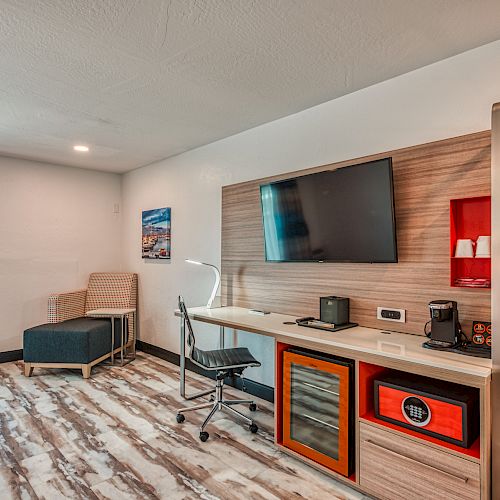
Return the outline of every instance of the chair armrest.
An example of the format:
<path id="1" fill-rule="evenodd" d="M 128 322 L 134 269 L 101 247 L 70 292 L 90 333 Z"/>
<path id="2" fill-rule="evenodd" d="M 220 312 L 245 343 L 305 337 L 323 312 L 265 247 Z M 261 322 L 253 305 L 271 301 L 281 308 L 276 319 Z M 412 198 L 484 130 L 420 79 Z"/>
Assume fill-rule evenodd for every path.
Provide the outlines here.
<path id="1" fill-rule="evenodd" d="M 75 291 L 50 295 L 48 301 L 48 323 L 57 323 L 71 319 L 85 316 L 85 306 L 87 290 L 84 289 Z"/>

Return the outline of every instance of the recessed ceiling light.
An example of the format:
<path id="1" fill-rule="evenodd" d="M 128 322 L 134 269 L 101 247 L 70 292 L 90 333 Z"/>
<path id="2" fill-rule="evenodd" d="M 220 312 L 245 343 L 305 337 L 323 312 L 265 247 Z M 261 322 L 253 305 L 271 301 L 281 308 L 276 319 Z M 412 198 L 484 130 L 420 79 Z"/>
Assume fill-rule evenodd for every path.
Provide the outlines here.
<path id="1" fill-rule="evenodd" d="M 81 152 L 87 152 L 89 151 L 89 147 L 82 145 L 76 145 L 72 148 L 76 151 Z"/>

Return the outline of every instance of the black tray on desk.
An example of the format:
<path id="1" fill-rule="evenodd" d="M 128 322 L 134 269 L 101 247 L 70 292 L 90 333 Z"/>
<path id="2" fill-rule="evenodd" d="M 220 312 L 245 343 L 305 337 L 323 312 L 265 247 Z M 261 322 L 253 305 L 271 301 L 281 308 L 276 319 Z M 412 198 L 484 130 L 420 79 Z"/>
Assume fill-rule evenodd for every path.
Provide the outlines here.
<path id="1" fill-rule="evenodd" d="M 457 353 L 471 356 L 476 357 L 491 359 L 491 349 L 480 347 L 475 346 L 470 343 L 466 343 L 468 344 L 463 344 L 451 350 Z"/>
<path id="2" fill-rule="evenodd" d="M 358 326 L 358 324 L 356 323 L 347 323 L 342 325 L 338 325 L 333 328 L 328 327 L 319 325 L 312 325 L 308 324 L 308 321 L 300 321 L 302 322 L 297 322 L 298 326 L 317 329 L 330 332 L 334 332 L 354 327 Z"/>
<path id="3" fill-rule="evenodd" d="M 447 347 L 433 347 L 427 342 L 423 342 L 423 347 L 431 349 L 435 349 L 441 351 L 451 352 L 469 356 L 482 358 L 491 359 L 491 350 L 483 347 L 479 347 L 475 346 L 470 343 L 462 343 L 458 345 Z"/>

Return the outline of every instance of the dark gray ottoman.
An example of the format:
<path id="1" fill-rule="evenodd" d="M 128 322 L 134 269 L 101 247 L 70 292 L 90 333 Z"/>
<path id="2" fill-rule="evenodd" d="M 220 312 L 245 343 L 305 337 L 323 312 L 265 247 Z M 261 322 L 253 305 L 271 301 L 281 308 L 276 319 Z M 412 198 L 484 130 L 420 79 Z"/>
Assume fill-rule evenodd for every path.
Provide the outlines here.
<path id="1" fill-rule="evenodd" d="M 31 376 L 34 367 L 59 368 L 77 368 L 82 370 L 84 378 L 89 378 L 91 367 L 110 356 L 111 346 L 111 323 L 109 319 L 102 319 L 81 317 L 58 323 L 51 323 L 37 326 L 24 331 L 23 348 L 23 357 L 25 364 L 25 375 Z M 115 319 L 115 340 L 114 345 L 115 349 L 120 348 L 120 319 Z"/>

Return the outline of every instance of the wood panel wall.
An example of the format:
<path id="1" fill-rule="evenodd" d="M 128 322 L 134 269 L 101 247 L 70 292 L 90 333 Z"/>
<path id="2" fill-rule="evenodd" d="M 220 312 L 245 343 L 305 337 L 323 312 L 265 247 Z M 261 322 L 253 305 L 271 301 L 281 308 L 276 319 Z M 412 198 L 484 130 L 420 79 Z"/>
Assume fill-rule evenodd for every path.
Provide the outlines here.
<path id="1" fill-rule="evenodd" d="M 364 326 L 422 334 L 425 322 L 429 319 L 428 302 L 437 299 L 449 299 L 458 301 L 460 318 L 466 332 L 470 332 L 471 320 L 490 320 L 490 290 L 458 288 L 450 288 L 449 227 L 449 200 L 455 198 L 490 195 L 490 131 L 482 132 L 337 163 L 224 187 L 222 193 L 222 304 L 264 309 L 299 316 L 311 315 L 319 318 L 319 296 L 336 295 L 350 297 L 350 319 Z M 393 159 L 395 202 L 399 262 L 395 264 L 302 263 L 265 263 L 259 185 L 272 181 L 382 158 L 389 156 Z M 404 308 L 407 312 L 406 324 L 376 320 L 376 306 Z"/>

